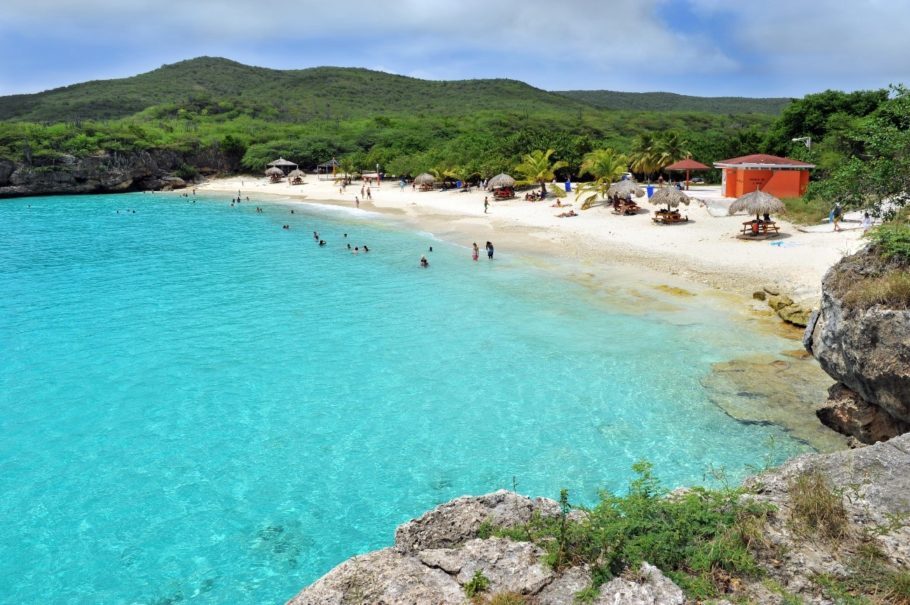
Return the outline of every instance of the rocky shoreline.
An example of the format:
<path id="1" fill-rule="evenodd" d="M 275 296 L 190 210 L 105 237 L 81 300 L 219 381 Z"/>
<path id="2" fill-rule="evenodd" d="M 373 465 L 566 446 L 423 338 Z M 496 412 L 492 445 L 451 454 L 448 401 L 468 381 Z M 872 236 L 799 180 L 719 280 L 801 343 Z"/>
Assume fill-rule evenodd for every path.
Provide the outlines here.
<path id="1" fill-rule="evenodd" d="M 190 153 L 182 153 L 166 150 L 157 150 L 126 152 L 112 152 L 84 157 L 62 154 L 52 158 L 37 157 L 23 163 L 0 158 L 0 198 L 11 197 L 105 193 L 158 190 L 167 191 L 186 187 L 201 175 L 210 175 L 237 170 L 236 160 L 225 155 L 218 146 Z"/>
<path id="2" fill-rule="evenodd" d="M 910 511 L 910 434 L 873 446 L 830 454 L 801 456 L 780 467 L 747 480 L 747 498 L 772 505 L 761 543 L 754 546 L 763 577 L 731 582 L 728 595 L 712 603 L 791 603 L 784 597 L 799 598 L 804 603 L 821 604 L 834 602 L 825 596 L 818 579 L 844 577 L 857 554 L 873 548 L 886 564 L 905 570 L 910 562 L 910 526 L 905 522 Z M 442 505 L 396 529 L 394 546 L 346 560 L 289 601 L 287 605 L 398 604 L 456 605 L 471 602 L 465 590 L 478 572 L 489 582 L 483 592 L 493 601 L 501 594 L 501 602 L 530 605 L 567 605 L 575 603 L 576 594 L 591 585 L 591 569 L 578 565 L 557 572 L 543 563 L 544 551 L 534 543 L 487 536 L 483 528 L 513 528 L 525 524 L 535 515 L 554 517 L 560 515 L 560 504 L 552 500 L 526 497 L 505 490 L 477 497 L 462 497 Z M 847 527 L 843 538 L 835 542 L 809 537 L 793 523 L 793 479 L 817 473 L 831 483 L 845 510 Z M 603 584 L 592 604 L 663 605 L 694 603 L 658 569 L 646 563 Z M 574 520 L 585 513 L 572 511 Z"/>

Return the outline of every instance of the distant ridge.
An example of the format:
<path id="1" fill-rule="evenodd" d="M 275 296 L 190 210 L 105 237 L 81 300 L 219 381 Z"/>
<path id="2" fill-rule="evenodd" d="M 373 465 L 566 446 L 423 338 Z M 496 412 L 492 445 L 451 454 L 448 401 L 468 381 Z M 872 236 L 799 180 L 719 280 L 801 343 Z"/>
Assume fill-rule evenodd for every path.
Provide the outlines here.
<path id="1" fill-rule="evenodd" d="M 52 122 L 115 119 L 125 117 L 155 108 L 161 117 L 168 117 L 168 104 L 175 115 L 181 105 L 192 103 L 211 112 L 233 112 L 280 121 L 301 122 L 317 119 L 351 119 L 384 115 L 422 114 L 465 115 L 482 111 L 504 111 L 521 113 L 572 112 L 579 113 L 606 109 L 680 111 L 726 114 L 757 113 L 778 114 L 789 99 L 704 98 L 662 93 L 621 93 L 606 91 L 580 91 L 548 92 L 516 80 L 492 79 L 449 81 L 430 81 L 358 68 L 319 67 L 297 70 L 279 70 L 249 66 L 223 58 L 201 57 L 164 66 L 152 71 L 126 78 L 85 82 L 38 93 L 0 97 L 0 120 Z"/>
<path id="2" fill-rule="evenodd" d="M 616 110 L 649 111 L 690 111 L 720 114 L 733 114 L 758 113 L 778 115 L 793 99 L 787 98 L 708 97 L 689 96 L 665 92 L 651 92 L 639 93 L 602 90 L 572 90 L 568 91 L 556 91 L 556 93 L 598 108 Z"/>

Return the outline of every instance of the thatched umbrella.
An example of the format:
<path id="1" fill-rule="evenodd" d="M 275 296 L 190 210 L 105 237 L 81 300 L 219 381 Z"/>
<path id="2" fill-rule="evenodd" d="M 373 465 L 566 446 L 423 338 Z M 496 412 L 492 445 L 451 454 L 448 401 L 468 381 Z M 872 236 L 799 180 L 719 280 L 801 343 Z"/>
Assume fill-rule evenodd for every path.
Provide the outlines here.
<path id="1" fill-rule="evenodd" d="M 287 176 L 291 178 L 303 178 L 307 175 L 306 174 L 305 172 L 299 169 L 295 169 L 290 172 Z"/>
<path id="2" fill-rule="evenodd" d="M 487 190 L 492 190 L 504 188 L 514 188 L 516 182 L 514 178 L 507 174 L 501 173 L 491 178 L 487 183 Z"/>
<path id="3" fill-rule="evenodd" d="M 414 183 L 419 186 L 430 185 L 432 186 L 436 180 L 431 174 L 427 173 L 423 173 L 414 178 Z"/>
<path id="4" fill-rule="evenodd" d="M 763 214 L 779 213 L 785 210 L 785 205 L 777 198 L 760 190 L 756 190 L 737 198 L 730 206 L 727 213 L 731 215 L 741 212 L 746 212 L 750 214 L 755 214 L 757 220 Z"/>
<path id="5" fill-rule="evenodd" d="M 688 206 L 691 200 L 684 192 L 674 187 L 665 187 L 657 190 L 650 199 L 651 203 L 656 205 L 661 204 L 666 204 L 668 213 L 672 207 L 678 207 L 681 203 Z"/>
<path id="6" fill-rule="evenodd" d="M 645 195 L 645 191 L 635 182 L 630 180 L 621 180 L 621 181 L 611 184 L 607 191 L 607 197 L 611 198 L 615 196 L 624 197 L 630 200 L 632 196 L 637 196 L 637 197 Z"/>
<path id="7" fill-rule="evenodd" d="M 277 167 L 269 167 L 265 172 L 266 175 L 272 177 L 284 177 L 284 171 Z"/>

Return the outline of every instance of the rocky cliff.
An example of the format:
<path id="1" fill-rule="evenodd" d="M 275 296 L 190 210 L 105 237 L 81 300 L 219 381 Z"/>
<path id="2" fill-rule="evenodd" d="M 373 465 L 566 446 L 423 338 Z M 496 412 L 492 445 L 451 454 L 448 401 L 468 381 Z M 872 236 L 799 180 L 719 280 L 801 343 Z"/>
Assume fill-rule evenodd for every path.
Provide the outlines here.
<path id="1" fill-rule="evenodd" d="M 825 424 L 864 443 L 873 443 L 910 431 L 910 309 L 889 305 L 864 303 L 862 289 L 882 275 L 910 269 L 902 266 L 899 260 L 884 260 L 874 248 L 870 247 L 841 261 L 825 275 L 820 309 L 809 319 L 804 339 L 804 346 L 819 362 L 823 370 L 838 382 L 830 389 L 828 402 L 816 413 Z"/>
<path id="2" fill-rule="evenodd" d="M 910 579 L 899 574 L 910 564 L 910 528 L 906 522 L 910 509 L 910 434 L 873 446 L 831 454 L 803 456 L 748 481 L 749 491 L 745 497 L 772 505 L 772 511 L 756 535 L 755 548 L 762 571 L 754 577 L 729 582 L 730 602 L 758 604 L 802 603 L 823 604 L 836 602 L 831 585 L 863 593 L 862 581 L 871 581 L 870 591 L 887 590 L 874 584 L 890 577 Z M 578 592 L 592 585 L 591 570 L 580 564 L 557 573 L 543 563 L 544 551 L 533 543 L 485 536 L 484 528 L 522 526 L 535 515 L 558 516 L 561 508 L 554 500 L 528 498 L 502 491 L 478 497 L 461 497 L 397 528 L 394 546 L 347 560 L 289 601 L 288 605 L 398 604 L 427 605 L 494 603 L 518 605 L 573 604 Z M 646 563 L 602 585 L 592 604 L 667 605 L 694 603 L 658 569 Z M 799 479 L 818 476 L 831 485 L 844 525 L 836 541 L 805 534 L 795 514 L 805 496 Z M 856 569 L 864 554 L 874 553 L 880 575 L 869 580 Z M 468 588 L 478 571 L 488 582 L 482 593 L 469 600 Z M 859 602 L 905 603 L 901 599 Z M 573 519 L 583 519 L 583 514 L 573 510 Z M 729 601 L 714 600 L 719 605 Z"/>
<path id="3" fill-rule="evenodd" d="M 40 157 L 27 162 L 17 162 L 7 159 L 0 158 L 0 198 L 37 195 L 57 195 L 91 193 L 108 193 L 143 190 L 167 190 L 185 187 L 187 182 L 177 174 L 188 176 L 187 172 L 213 173 L 226 172 L 236 168 L 216 147 L 187 154 L 166 150 L 114 152 L 84 157 L 61 155 L 52 158 Z"/>

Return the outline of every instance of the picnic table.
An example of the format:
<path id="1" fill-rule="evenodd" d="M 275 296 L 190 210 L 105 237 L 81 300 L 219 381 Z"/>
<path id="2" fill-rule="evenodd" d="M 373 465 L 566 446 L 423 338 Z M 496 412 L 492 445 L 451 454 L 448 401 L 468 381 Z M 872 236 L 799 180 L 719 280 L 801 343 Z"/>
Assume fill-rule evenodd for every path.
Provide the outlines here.
<path id="1" fill-rule="evenodd" d="M 755 235 L 762 234 L 767 234 L 772 231 L 775 233 L 779 233 L 779 229 L 774 221 L 754 220 L 743 222 L 741 234 L 746 235 L 751 234 Z"/>

